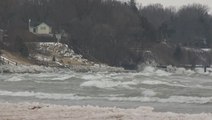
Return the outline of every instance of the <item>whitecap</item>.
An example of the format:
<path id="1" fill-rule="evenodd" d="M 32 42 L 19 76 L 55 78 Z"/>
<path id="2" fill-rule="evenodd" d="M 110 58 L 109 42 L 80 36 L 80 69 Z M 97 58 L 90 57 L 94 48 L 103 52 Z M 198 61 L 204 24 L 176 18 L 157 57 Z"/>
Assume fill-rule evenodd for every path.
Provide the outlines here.
<path id="1" fill-rule="evenodd" d="M 89 81 L 85 82 L 80 85 L 82 87 L 90 87 L 105 88 L 111 88 L 119 85 L 121 83 L 119 82 L 115 82 L 106 80 L 102 80 L 100 81 Z"/>
<path id="2" fill-rule="evenodd" d="M 88 80 L 97 80 L 105 77 L 105 76 L 98 74 L 87 74 L 89 75 L 85 75 L 81 76 L 81 79 Z"/>
<path id="3" fill-rule="evenodd" d="M 59 81 L 63 81 L 71 78 L 75 76 L 73 75 L 62 75 L 64 76 L 60 76 L 50 79 L 52 80 Z"/>
<path id="4" fill-rule="evenodd" d="M 176 87 L 187 87 L 184 85 L 174 83 L 170 83 L 161 81 L 153 80 L 146 80 L 141 82 L 142 84 L 153 85 L 164 85 Z"/>
<path id="5" fill-rule="evenodd" d="M 87 81 L 81 84 L 80 86 L 83 87 L 91 87 L 104 88 L 108 88 L 119 87 L 130 88 L 129 85 L 136 85 L 136 83 L 132 81 L 123 82 L 121 81 L 112 81 L 108 79 L 107 80 L 105 79 L 103 80 L 99 80 Z"/>
<path id="6" fill-rule="evenodd" d="M 142 94 L 146 97 L 152 97 L 156 95 L 157 93 L 152 90 L 146 89 L 148 90 L 143 91 Z"/>
<path id="7" fill-rule="evenodd" d="M 5 81 L 14 82 L 23 81 L 25 79 L 19 76 L 12 76 L 14 77 L 10 77 L 10 78 L 5 80 Z"/>
<path id="8" fill-rule="evenodd" d="M 118 97 L 104 98 L 107 99 L 111 101 L 123 101 L 140 102 L 150 102 L 167 103 L 177 103 L 184 104 L 182 103 L 191 104 L 202 104 L 211 103 L 212 101 L 212 97 L 202 97 L 186 96 L 171 96 L 168 98 L 150 97 L 152 96 L 144 96 L 140 97 Z"/>
<path id="9" fill-rule="evenodd" d="M 169 72 L 165 72 L 167 71 L 160 69 L 155 68 L 157 67 L 147 66 L 145 67 L 144 67 L 143 71 L 139 72 L 141 74 L 139 75 L 150 76 L 154 76 L 152 75 L 159 76 L 169 76 L 173 74 Z"/>
<path id="10" fill-rule="evenodd" d="M 0 91 L 0 95 L 2 96 L 6 96 L 21 97 L 32 97 L 40 99 L 50 99 L 59 100 L 63 99 L 64 101 L 64 99 L 71 100 L 80 100 L 87 99 L 91 99 L 91 97 L 83 96 L 78 96 L 74 94 L 65 94 L 53 93 L 49 93 L 35 92 L 31 91 L 33 92 L 25 91 L 18 92 L 6 91 Z"/>

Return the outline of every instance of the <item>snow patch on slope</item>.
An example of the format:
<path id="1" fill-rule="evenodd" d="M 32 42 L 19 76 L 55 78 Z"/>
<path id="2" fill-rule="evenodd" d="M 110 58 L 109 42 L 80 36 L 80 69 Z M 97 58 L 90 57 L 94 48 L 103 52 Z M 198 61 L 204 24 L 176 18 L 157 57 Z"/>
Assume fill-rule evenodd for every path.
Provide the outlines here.
<path id="1" fill-rule="evenodd" d="M 69 62 L 74 61 L 75 61 L 82 64 L 89 64 L 88 60 L 83 58 L 82 55 L 76 54 L 73 50 L 69 48 L 67 44 L 58 43 L 52 42 L 41 42 L 37 43 L 32 43 L 36 45 L 35 50 L 36 52 L 31 54 L 30 56 L 34 59 L 40 61 L 49 62 L 53 62 L 53 57 L 55 57 L 55 63 L 59 65 L 64 65 L 68 63 L 63 63 L 68 60 Z"/>

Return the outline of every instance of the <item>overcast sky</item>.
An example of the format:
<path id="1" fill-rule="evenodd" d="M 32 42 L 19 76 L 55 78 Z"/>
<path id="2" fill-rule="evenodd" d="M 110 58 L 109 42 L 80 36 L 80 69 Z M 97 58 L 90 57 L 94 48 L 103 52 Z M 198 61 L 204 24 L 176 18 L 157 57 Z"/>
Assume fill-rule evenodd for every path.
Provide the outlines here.
<path id="1" fill-rule="evenodd" d="M 207 5 L 209 8 L 210 13 L 212 13 L 212 0 L 136 0 L 137 3 L 141 3 L 143 7 L 144 6 L 149 5 L 149 4 L 160 3 L 166 7 L 173 6 L 175 6 L 177 8 L 182 7 L 180 6 L 196 3 L 200 3 L 204 5 Z M 128 0 L 121 0 L 124 1 L 130 1 Z"/>

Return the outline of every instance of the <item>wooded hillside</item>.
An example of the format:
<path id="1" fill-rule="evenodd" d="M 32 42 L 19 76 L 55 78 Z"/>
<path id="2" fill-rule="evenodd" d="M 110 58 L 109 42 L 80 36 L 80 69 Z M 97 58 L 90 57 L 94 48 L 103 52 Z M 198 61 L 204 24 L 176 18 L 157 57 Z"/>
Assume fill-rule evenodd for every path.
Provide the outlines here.
<path id="1" fill-rule="evenodd" d="M 175 46 L 179 45 L 199 48 L 204 47 L 212 47 L 212 16 L 208 12 L 207 6 L 196 4 L 181 7 L 177 12 L 174 8 L 164 8 L 162 5 L 158 4 L 137 7 L 136 2 L 132 0 L 126 3 L 113 0 L 0 0 L 0 28 L 8 30 L 9 37 L 8 41 L 12 48 L 19 49 L 11 46 L 16 46 L 17 41 L 16 41 L 17 36 L 13 34 L 21 30 L 28 30 L 28 20 L 31 19 L 38 22 L 48 21 L 55 30 L 64 30 L 70 35 L 67 41 L 62 41 L 71 46 L 72 46 L 75 51 L 90 59 L 117 66 L 124 66 L 133 63 L 139 63 L 143 61 L 142 55 L 135 52 L 136 51 L 142 52 L 163 41 Z M 28 38 L 22 41 L 30 41 Z"/>

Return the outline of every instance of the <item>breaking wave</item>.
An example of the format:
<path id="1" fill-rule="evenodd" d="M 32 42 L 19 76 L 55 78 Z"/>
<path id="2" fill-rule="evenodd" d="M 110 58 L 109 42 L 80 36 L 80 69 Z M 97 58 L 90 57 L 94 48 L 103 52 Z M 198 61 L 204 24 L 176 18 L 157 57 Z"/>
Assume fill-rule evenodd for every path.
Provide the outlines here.
<path id="1" fill-rule="evenodd" d="M 13 76 L 8 79 L 4 81 L 16 82 L 19 81 L 23 81 L 24 79 L 20 76 Z"/>
<path id="2" fill-rule="evenodd" d="M 142 84 L 151 85 L 164 85 L 176 87 L 187 87 L 187 86 L 179 84 L 174 83 L 170 83 L 162 81 L 154 80 L 146 80 L 141 82 Z"/>
<path id="3" fill-rule="evenodd" d="M 133 82 L 127 82 L 117 81 L 103 80 L 98 80 L 100 81 L 95 80 L 93 81 L 87 81 L 81 84 L 80 86 L 83 87 L 92 87 L 103 88 L 107 88 L 120 87 L 129 88 L 129 85 L 136 85 L 136 83 L 132 81 Z"/>
<path id="4" fill-rule="evenodd" d="M 32 97 L 40 99 L 47 99 L 62 100 L 80 100 L 87 99 L 91 99 L 91 97 L 82 96 L 78 96 L 74 94 L 65 94 L 53 93 L 49 93 L 33 92 L 26 91 L 22 92 L 18 92 L 4 91 L 0 91 L 0 95 L 2 96 L 6 96 L 21 97 Z"/>
<path id="5" fill-rule="evenodd" d="M 145 66 L 142 71 L 138 72 L 142 75 L 147 76 L 157 75 L 155 76 L 170 76 L 172 73 L 165 71 L 161 69 L 157 69 L 156 67 L 150 66 Z"/>
<path id="6" fill-rule="evenodd" d="M 27 91 L 21 92 L 2 91 L 0 91 L 0 95 L 3 96 L 23 97 L 32 97 L 40 99 L 45 99 L 62 100 L 91 100 L 89 99 L 96 100 L 94 99 L 99 100 L 101 99 L 104 100 L 124 102 L 149 102 L 168 103 L 179 103 L 184 104 L 182 103 L 189 104 L 203 104 L 212 103 L 212 97 L 202 97 L 184 96 L 170 96 L 169 98 L 165 98 L 153 97 L 157 94 L 153 91 L 151 90 L 147 90 L 142 93 L 145 96 L 137 97 L 120 97 L 116 95 L 104 96 L 99 96 L 94 97 L 86 96 L 81 96 L 74 94 L 68 94 L 50 93 L 32 92 Z"/>
<path id="7" fill-rule="evenodd" d="M 207 68 L 207 70 L 208 71 L 204 72 L 204 68 L 197 68 L 194 70 L 187 69 L 183 68 L 179 68 L 171 66 L 167 66 L 167 68 L 162 69 L 152 66 L 143 66 L 143 68 L 140 68 L 139 71 L 140 75 L 149 76 L 162 76 L 160 77 L 164 76 L 179 75 L 184 75 L 188 76 L 195 75 L 205 75 L 212 76 L 212 68 Z"/>
<path id="8" fill-rule="evenodd" d="M 152 97 L 147 96 L 143 97 L 114 97 L 108 98 L 108 100 L 115 101 L 123 101 L 127 102 L 125 101 L 138 102 L 151 102 L 166 103 L 179 103 L 184 104 L 182 103 L 191 104 L 203 104 L 212 103 L 212 97 L 200 97 L 184 96 L 171 96 L 168 98 L 164 98 Z"/>

